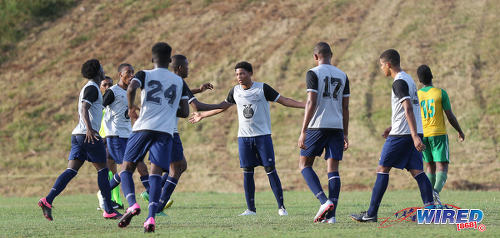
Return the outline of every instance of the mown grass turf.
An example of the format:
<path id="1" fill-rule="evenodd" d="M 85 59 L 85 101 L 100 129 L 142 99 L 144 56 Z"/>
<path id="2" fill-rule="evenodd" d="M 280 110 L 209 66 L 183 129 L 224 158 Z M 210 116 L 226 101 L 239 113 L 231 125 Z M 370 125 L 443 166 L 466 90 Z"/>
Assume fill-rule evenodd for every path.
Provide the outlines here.
<path id="1" fill-rule="evenodd" d="M 402 222 L 388 228 L 379 228 L 376 223 L 363 224 L 352 221 L 348 216 L 352 213 L 366 210 L 370 197 L 370 192 L 342 192 L 337 213 L 337 224 L 314 224 L 312 220 L 319 205 L 310 192 L 285 192 L 285 202 L 290 216 L 279 218 L 273 194 L 269 192 L 260 192 L 256 194 L 257 217 L 238 217 L 237 215 L 245 210 L 244 194 L 234 193 L 178 193 L 173 195 L 174 205 L 167 211 L 169 217 L 158 217 L 156 235 L 172 237 L 371 237 L 466 237 L 478 236 L 499 237 L 500 233 L 497 225 L 500 221 L 500 192 L 452 191 L 444 190 L 441 195 L 443 201 L 464 208 L 484 210 L 484 219 L 482 223 L 486 225 L 486 231 L 469 230 L 457 231 L 454 225 L 420 225 L 410 222 Z M 0 198 L 0 231 L 0 236 L 13 237 L 134 237 L 143 233 L 142 225 L 148 212 L 146 202 L 139 200 L 144 213 L 133 219 L 130 226 L 124 229 L 117 228 L 117 221 L 103 219 L 96 209 L 97 203 L 95 195 L 77 195 L 65 196 L 64 194 L 55 200 L 53 213 L 54 221 L 50 222 L 45 219 L 37 205 L 38 197 L 22 198 L 18 197 Z M 422 205 L 418 191 L 387 191 L 380 209 L 379 218 L 390 216 L 395 212 L 404 208 Z"/>

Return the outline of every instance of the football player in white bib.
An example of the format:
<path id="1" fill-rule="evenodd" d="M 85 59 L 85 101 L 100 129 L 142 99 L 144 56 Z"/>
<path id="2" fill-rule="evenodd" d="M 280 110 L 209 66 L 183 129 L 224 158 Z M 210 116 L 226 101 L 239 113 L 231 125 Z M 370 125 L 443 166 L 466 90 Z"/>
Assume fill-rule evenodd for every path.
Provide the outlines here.
<path id="1" fill-rule="evenodd" d="M 331 65 L 332 51 L 327 42 L 318 42 L 314 48 L 314 52 L 313 56 L 317 64 L 317 66 L 309 70 L 306 75 L 307 89 L 307 99 L 305 113 L 300 137 L 297 144 L 301 148 L 299 166 L 304 179 L 315 196 L 321 203 L 319 210 L 314 218 L 314 222 L 321 222 L 336 223 L 335 214 L 341 185 L 339 173 L 339 163 L 343 157 L 343 151 L 347 150 L 348 146 L 348 132 L 349 112 L 348 108 L 350 92 L 349 81 L 347 75 L 335 66 Z M 329 196 L 327 198 L 323 191 L 318 177 L 312 167 L 316 156 L 320 156 L 325 151 L 324 159 L 327 161 L 328 183 Z"/>
<path id="2" fill-rule="evenodd" d="M 118 224 L 119 227 L 126 227 L 134 216 L 139 214 L 141 210 L 135 198 L 134 187 L 132 176 L 138 162 L 144 159 L 145 154 L 149 152 L 149 158 L 151 162 L 151 170 L 149 178 L 150 189 L 149 198 L 149 213 L 144 224 L 144 232 L 154 232 L 156 226 L 155 217 L 161 191 L 161 175 L 163 171 L 169 169 L 174 131 L 177 121 L 176 117 L 187 117 L 189 113 L 187 98 L 182 79 L 168 69 L 172 49 L 167 43 L 159 42 L 152 47 L 152 58 L 155 68 L 151 70 L 138 71 L 127 88 L 128 113 L 132 120 L 137 118 L 133 126 L 132 133 L 128 140 L 120 173 L 122 190 L 128 202 L 129 207 Z M 137 107 L 134 102 L 136 91 L 141 87 L 141 104 L 140 115 L 136 114 Z"/>
<path id="3" fill-rule="evenodd" d="M 104 73 L 100 62 L 96 59 L 92 59 L 87 61 L 82 65 L 81 72 L 84 78 L 88 79 L 88 83 L 81 89 L 78 104 L 79 121 L 72 133 L 71 140 L 71 150 L 68 159 L 68 167 L 58 178 L 47 196 L 39 200 L 38 205 L 42 208 L 43 214 L 48 220 L 53 220 L 51 212 L 53 200 L 61 193 L 69 182 L 76 176 L 78 171 L 86 160 L 92 163 L 98 172 L 97 181 L 100 189 L 104 198 L 104 206 L 103 217 L 109 219 L 117 219 L 121 217 L 121 214 L 114 210 L 111 204 L 111 196 L 108 178 L 108 169 L 106 165 L 106 153 L 103 140 L 99 135 L 98 131 L 100 127 L 102 116 L 102 96 L 99 92 L 99 84 L 104 78 Z"/>
<path id="4" fill-rule="evenodd" d="M 376 170 L 377 176 L 372 192 L 371 202 L 368 210 L 360 213 L 351 215 L 352 219 L 359 222 L 377 222 L 377 218 L 378 210 L 389 181 L 389 173 L 392 168 L 405 169 L 409 171 L 416 181 L 420 190 L 422 200 L 425 208 L 434 208 L 433 188 L 428 178 L 423 170 L 422 151 L 426 148 L 422 141 L 423 135 L 423 129 L 420 110 L 420 104 L 418 98 L 417 88 L 411 76 L 402 70 L 400 63 L 400 55 L 395 49 L 389 49 L 382 53 L 379 60 L 381 70 L 385 76 L 393 79 L 391 100 L 392 108 L 391 126 L 384 131 L 383 136 L 386 140 L 383 146 L 378 166 Z"/>
<path id="5" fill-rule="evenodd" d="M 281 183 L 275 167 L 275 157 L 271 135 L 271 126 L 269 101 L 276 102 L 288 107 L 303 108 L 305 104 L 280 95 L 276 90 L 264 83 L 252 81 L 253 69 L 251 64 L 247 62 L 238 62 L 235 67 L 235 75 L 239 83 L 231 89 L 225 101 L 218 105 L 223 108 L 204 112 L 195 112 L 190 120 L 193 124 L 206 117 L 213 116 L 226 110 L 233 105 L 237 105 L 238 119 L 239 123 L 238 136 L 238 140 L 240 167 L 243 168 L 244 178 L 244 187 L 247 206 L 247 210 L 239 215 L 256 215 L 256 210 L 254 198 L 255 193 L 254 174 L 254 168 L 258 166 L 264 166 L 266 172 L 272 189 L 278 204 L 278 214 L 282 216 L 288 214 L 285 208 L 283 200 L 283 193 Z"/>

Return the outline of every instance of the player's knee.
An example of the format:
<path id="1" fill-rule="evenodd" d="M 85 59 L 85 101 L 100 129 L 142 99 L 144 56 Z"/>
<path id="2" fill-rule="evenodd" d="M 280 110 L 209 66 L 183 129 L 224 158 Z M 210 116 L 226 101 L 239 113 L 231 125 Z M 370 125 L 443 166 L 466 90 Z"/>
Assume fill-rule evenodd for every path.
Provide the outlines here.
<path id="1" fill-rule="evenodd" d="M 243 170 L 245 172 L 254 172 L 254 167 L 244 167 Z"/>
<path id="2" fill-rule="evenodd" d="M 127 171 L 133 173 L 136 167 L 137 166 L 133 163 L 129 162 L 124 162 L 122 168 Z"/>
<path id="3" fill-rule="evenodd" d="M 275 166 L 265 166 L 264 168 L 266 172 L 266 173 L 270 173 L 274 171 L 275 170 Z"/>

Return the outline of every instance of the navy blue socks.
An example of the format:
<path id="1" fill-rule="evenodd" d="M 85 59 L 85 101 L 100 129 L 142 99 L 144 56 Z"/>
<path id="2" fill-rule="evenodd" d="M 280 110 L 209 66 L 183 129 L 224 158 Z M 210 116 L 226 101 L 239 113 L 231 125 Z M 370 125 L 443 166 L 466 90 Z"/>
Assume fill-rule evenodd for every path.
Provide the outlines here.
<path id="1" fill-rule="evenodd" d="M 125 170 L 120 173 L 121 180 L 122 182 L 121 184 L 122 190 L 128 202 L 129 206 L 131 206 L 135 204 L 136 203 L 135 190 L 132 174 L 128 171 Z"/>
<path id="2" fill-rule="evenodd" d="M 328 215 L 332 216 L 335 216 L 336 211 L 337 207 L 340 190 L 341 186 L 341 182 L 339 174 L 339 172 L 332 172 L 328 173 L 328 183 L 329 195 L 329 199 L 334 205 L 334 207 L 333 211 Z"/>
<path id="3" fill-rule="evenodd" d="M 254 171 L 244 171 L 244 188 L 246 201 L 248 210 L 254 211 L 255 212 L 256 211 L 255 204 L 255 190 L 254 175 Z"/>
<path id="4" fill-rule="evenodd" d="M 60 194 L 71 180 L 71 179 L 75 177 L 78 171 L 68 168 L 56 179 L 55 183 L 46 198 L 47 202 L 51 205 L 54 199 L 54 198 Z"/>
<path id="5" fill-rule="evenodd" d="M 321 185 L 318 177 L 314 171 L 311 167 L 305 167 L 301 172 L 304 178 L 310 189 L 313 193 L 315 197 L 319 199 L 320 203 L 323 204 L 328 200 L 321 187 Z"/>
<path id="6" fill-rule="evenodd" d="M 423 202 L 425 207 L 426 206 L 433 205 L 434 200 L 433 199 L 433 189 L 432 185 L 430 181 L 424 172 L 423 172 L 414 177 L 418 184 Z"/>
<path id="7" fill-rule="evenodd" d="M 149 199 L 149 204 L 148 211 L 149 209 L 148 218 L 153 217 L 154 218 L 158 208 L 160 195 L 162 189 L 161 186 L 161 175 L 159 174 L 151 174 L 149 177 L 149 182 L 151 186 L 150 188 Z"/>
<path id="8" fill-rule="evenodd" d="M 268 175 L 270 185 L 278 204 L 278 208 L 284 207 L 283 196 L 283 192 L 281 183 L 278 175 L 276 169 L 275 169 L 272 171 L 267 173 L 267 177 Z"/>
<path id="9" fill-rule="evenodd" d="M 384 194 L 387 188 L 389 180 L 389 174 L 387 173 L 383 173 L 379 172 L 381 173 L 377 173 L 377 178 L 374 186 L 372 191 L 372 195 L 371 199 L 370 206 L 367 212 L 367 215 L 372 217 L 377 215 L 380 204 Z"/>

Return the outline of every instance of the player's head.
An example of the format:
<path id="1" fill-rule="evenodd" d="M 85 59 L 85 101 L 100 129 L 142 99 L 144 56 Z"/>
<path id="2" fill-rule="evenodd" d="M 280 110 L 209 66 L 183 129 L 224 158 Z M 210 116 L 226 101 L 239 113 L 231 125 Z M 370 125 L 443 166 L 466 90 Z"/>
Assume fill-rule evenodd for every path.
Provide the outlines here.
<path id="1" fill-rule="evenodd" d="M 177 54 L 171 57 L 172 61 L 172 67 L 173 71 L 183 79 L 188 77 L 188 72 L 189 70 L 188 65 L 189 63 L 186 56 Z"/>
<path id="2" fill-rule="evenodd" d="M 134 75 L 134 69 L 131 64 L 125 63 L 123 63 L 118 66 L 118 73 L 120 80 L 124 84 L 125 84 L 127 87 Z"/>
<path id="3" fill-rule="evenodd" d="M 242 85 L 250 84 L 251 80 L 251 76 L 253 75 L 253 69 L 251 64 L 245 61 L 241 61 L 243 62 L 238 62 L 235 67 L 235 74 L 239 84 L 244 84 Z"/>
<path id="4" fill-rule="evenodd" d="M 100 89 L 102 93 L 103 91 L 103 93 L 113 85 L 113 81 L 111 77 L 107 76 L 105 76 L 104 81 L 103 79 L 100 83 Z"/>
<path id="5" fill-rule="evenodd" d="M 333 54 L 331 48 L 328 43 L 324 42 L 320 42 L 316 44 L 314 48 L 314 59 L 317 61 L 324 59 L 331 59 L 331 58 Z"/>
<path id="6" fill-rule="evenodd" d="M 391 69 L 396 69 L 400 67 L 400 56 L 398 52 L 396 50 L 392 49 L 388 49 L 381 54 L 379 60 L 381 69 L 386 77 L 391 75 Z"/>
<path id="7" fill-rule="evenodd" d="M 433 77 L 431 70 L 428 65 L 420 65 L 417 70 L 417 74 L 420 82 L 425 85 L 432 85 L 432 81 Z"/>
<path id="8" fill-rule="evenodd" d="M 165 67 L 169 66 L 168 65 L 171 61 L 170 57 L 171 57 L 172 48 L 166 43 L 164 42 L 157 42 L 152 48 L 152 61 L 158 66 Z"/>
<path id="9" fill-rule="evenodd" d="M 100 63 L 97 59 L 90 59 L 92 60 L 88 60 L 82 65 L 81 70 L 82 76 L 90 80 L 93 80 L 99 83 L 104 79 L 104 72 Z"/>

